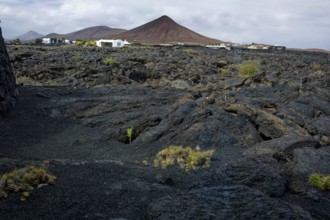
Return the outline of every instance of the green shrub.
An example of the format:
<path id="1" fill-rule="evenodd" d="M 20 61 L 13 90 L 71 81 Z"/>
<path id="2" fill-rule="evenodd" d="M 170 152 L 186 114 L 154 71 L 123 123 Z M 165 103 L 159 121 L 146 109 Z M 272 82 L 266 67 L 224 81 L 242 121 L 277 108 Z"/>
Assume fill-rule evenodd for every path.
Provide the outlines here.
<path id="1" fill-rule="evenodd" d="M 41 86 L 41 83 L 35 80 L 30 77 L 26 76 L 19 76 L 16 78 L 16 82 L 17 84 L 30 85 L 37 86 Z"/>
<path id="2" fill-rule="evenodd" d="M 228 74 L 228 69 L 224 68 L 219 68 L 219 73 L 224 76 L 227 76 Z"/>
<path id="3" fill-rule="evenodd" d="M 321 70 L 321 65 L 319 64 L 315 64 L 312 66 L 312 70 L 315 72 L 317 72 Z"/>
<path id="4" fill-rule="evenodd" d="M 81 46 L 85 45 L 86 41 L 80 40 L 76 40 L 76 41 L 75 45 L 80 46 Z"/>
<path id="5" fill-rule="evenodd" d="M 35 44 L 42 44 L 43 40 L 41 38 L 37 38 L 36 40 L 35 38 Z"/>
<path id="6" fill-rule="evenodd" d="M 196 169 L 201 167 L 204 168 L 211 166 L 211 158 L 214 154 L 216 150 L 211 150 L 201 151 L 199 147 L 193 149 L 189 147 L 175 146 L 172 145 L 164 149 L 157 153 L 156 157 L 153 162 L 153 166 L 165 169 L 176 164 L 181 168 L 188 172 L 192 169 Z"/>
<path id="7" fill-rule="evenodd" d="M 22 192 L 21 200 L 24 201 L 30 196 L 28 192 L 34 188 L 38 188 L 46 184 L 54 184 L 56 177 L 48 173 L 47 172 L 48 161 L 44 161 L 40 167 L 36 167 L 32 165 L 20 169 L 16 169 L 9 173 L 3 174 L 0 179 L 0 200 L 7 197 L 7 193 L 12 192 Z"/>
<path id="8" fill-rule="evenodd" d="M 238 76 L 242 78 L 247 78 L 252 76 L 261 70 L 260 69 L 258 62 L 252 60 L 248 60 L 239 65 L 238 70 Z"/>
<path id="9" fill-rule="evenodd" d="M 197 51 L 191 48 L 187 48 L 183 50 L 184 52 L 185 53 L 191 55 L 196 55 L 199 53 Z"/>
<path id="10" fill-rule="evenodd" d="M 33 78 L 26 76 L 18 76 L 16 79 L 16 83 L 19 84 L 27 85 L 38 86 L 63 86 L 62 84 L 57 82 L 53 80 L 49 80 L 42 82 L 33 79 Z"/>
<path id="11" fill-rule="evenodd" d="M 127 131 L 127 136 L 129 139 L 129 143 L 131 144 L 133 132 L 133 128 L 128 128 Z"/>
<path id="12" fill-rule="evenodd" d="M 103 60 L 104 64 L 113 64 L 118 63 L 112 58 L 104 58 Z"/>
<path id="13" fill-rule="evenodd" d="M 330 175 L 324 175 L 316 173 L 312 173 L 309 177 L 309 182 L 312 186 L 321 190 L 330 190 Z"/>
<path id="14" fill-rule="evenodd" d="M 96 42 L 94 41 L 87 41 L 85 44 L 85 46 L 93 46 L 91 47 L 96 46 Z"/>
<path id="15" fill-rule="evenodd" d="M 82 54 L 78 53 L 77 54 L 76 53 L 74 57 L 73 55 L 73 60 L 76 62 L 83 60 L 81 55 Z"/>

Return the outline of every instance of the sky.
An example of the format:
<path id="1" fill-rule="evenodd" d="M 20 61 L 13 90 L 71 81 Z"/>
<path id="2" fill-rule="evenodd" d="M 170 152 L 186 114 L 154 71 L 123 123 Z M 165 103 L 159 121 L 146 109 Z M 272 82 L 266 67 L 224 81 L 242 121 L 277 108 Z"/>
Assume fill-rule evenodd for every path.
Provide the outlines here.
<path id="1" fill-rule="evenodd" d="M 330 50 L 330 0 L 203 0 L 180 0 L 139 0 L 61 0 L 0 0 L 0 16 L 2 32 L 6 39 L 12 39 L 31 30 L 41 34 L 56 33 L 64 34 L 80 30 L 89 27 L 103 25 L 113 28 L 131 29 L 146 23 L 164 15 L 169 16 L 179 24 L 203 35 L 225 41 L 244 44 L 252 42 L 286 46 L 290 48 L 318 48 Z"/>

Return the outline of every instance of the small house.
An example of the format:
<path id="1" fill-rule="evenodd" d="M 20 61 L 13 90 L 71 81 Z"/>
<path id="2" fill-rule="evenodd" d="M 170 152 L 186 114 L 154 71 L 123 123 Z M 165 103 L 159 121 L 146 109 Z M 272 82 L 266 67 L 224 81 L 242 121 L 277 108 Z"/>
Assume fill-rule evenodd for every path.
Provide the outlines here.
<path id="1" fill-rule="evenodd" d="M 42 44 L 51 44 L 51 38 L 42 38 Z"/>
<path id="2" fill-rule="evenodd" d="M 42 38 L 42 44 L 58 44 L 62 42 L 60 39 L 56 38 Z"/>
<path id="3" fill-rule="evenodd" d="M 222 49 L 231 50 L 230 46 L 228 46 L 225 44 L 221 43 L 220 45 L 207 45 L 204 47 L 215 49 Z"/>
<path id="4" fill-rule="evenodd" d="M 126 45 L 131 44 L 129 42 L 125 40 L 126 41 L 120 40 L 122 39 L 110 40 L 106 39 L 96 40 L 96 45 L 99 47 L 122 47 Z"/>
<path id="5" fill-rule="evenodd" d="M 64 42 L 66 44 L 73 44 L 75 43 L 71 40 L 65 39 Z"/>

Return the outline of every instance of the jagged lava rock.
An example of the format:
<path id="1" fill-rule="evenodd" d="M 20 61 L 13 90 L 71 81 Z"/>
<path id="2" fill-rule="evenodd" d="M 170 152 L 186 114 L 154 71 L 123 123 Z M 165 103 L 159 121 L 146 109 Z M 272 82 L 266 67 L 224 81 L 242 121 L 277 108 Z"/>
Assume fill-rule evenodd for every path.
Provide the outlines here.
<path id="1" fill-rule="evenodd" d="M 15 107 L 16 100 L 18 94 L 16 88 L 16 82 L 12 67 L 10 61 L 4 41 L 1 28 L 0 29 L 0 113 L 4 114 L 8 112 L 9 110 Z"/>

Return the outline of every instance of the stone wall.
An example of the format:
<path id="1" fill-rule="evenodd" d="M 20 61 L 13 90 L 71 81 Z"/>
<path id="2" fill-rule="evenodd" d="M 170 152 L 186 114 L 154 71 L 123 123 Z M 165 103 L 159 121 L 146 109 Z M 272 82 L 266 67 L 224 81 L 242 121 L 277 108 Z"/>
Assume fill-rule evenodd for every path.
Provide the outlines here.
<path id="1" fill-rule="evenodd" d="M 0 114 L 3 114 L 2 115 L 6 113 L 10 110 L 15 107 L 17 96 L 16 82 L 12 67 L 10 61 L 3 37 L 2 36 L 2 32 L 0 27 Z"/>

